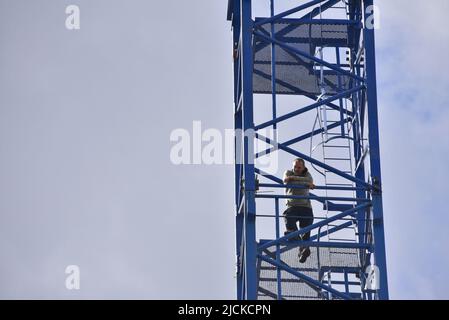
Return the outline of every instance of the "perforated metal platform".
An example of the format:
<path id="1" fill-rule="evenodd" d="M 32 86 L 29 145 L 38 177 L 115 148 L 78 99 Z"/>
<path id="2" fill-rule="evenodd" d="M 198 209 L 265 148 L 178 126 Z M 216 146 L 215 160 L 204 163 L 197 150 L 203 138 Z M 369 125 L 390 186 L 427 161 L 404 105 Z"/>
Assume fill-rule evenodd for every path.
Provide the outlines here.
<path id="1" fill-rule="evenodd" d="M 343 268 L 357 270 L 359 269 L 359 249 L 345 248 L 318 248 L 310 247 L 311 254 L 305 263 L 299 263 L 298 254 L 298 247 L 281 253 L 281 261 L 291 268 L 317 281 L 322 281 L 323 273 L 330 269 L 334 270 Z M 320 288 L 314 286 L 300 279 L 287 271 L 281 270 L 281 279 L 282 299 L 291 300 L 318 300 L 325 299 L 325 295 Z M 277 299 L 277 268 L 271 264 L 259 259 L 258 266 L 259 278 L 258 299 Z M 273 247 L 271 250 L 267 250 L 263 252 L 275 260 L 275 252 Z"/>
<path id="2" fill-rule="evenodd" d="M 317 24 L 303 23 L 296 19 L 281 19 L 274 24 L 275 38 L 289 46 L 313 56 L 317 46 L 332 47 L 349 47 L 354 26 L 341 24 Z M 319 83 L 320 75 L 318 70 L 314 70 L 314 61 L 305 57 L 300 57 L 279 46 L 275 46 L 276 66 L 276 94 L 294 94 L 317 95 L 321 94 Z M 253 89 L 254 93 L 271 93 L 271 45 L 255 35 L 253 44 L 255 49 L 254 64 Z M 329 94 L 335 94 L 338 90 L 339 78 L 334 70 L 324 70 L 325 91 Z M 340 75 L 340 91 L 349 89 L 351 85 L 351 77 Z M 271 24 L 264 24 L 257 30 L 270 38 Z M 262 19 L 257 17 L 256 22 Z"/>

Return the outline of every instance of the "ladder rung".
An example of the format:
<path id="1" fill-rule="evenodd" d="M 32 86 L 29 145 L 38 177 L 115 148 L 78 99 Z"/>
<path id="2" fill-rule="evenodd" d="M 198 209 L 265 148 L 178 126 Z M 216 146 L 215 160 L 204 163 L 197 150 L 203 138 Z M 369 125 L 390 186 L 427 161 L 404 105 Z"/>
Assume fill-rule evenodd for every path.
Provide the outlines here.
<path id="1" fill-rule="evenodd" d="M 326 108 L 326 110 L 338 112 L 336 113 L 340 113 L 340 110 L 339 109 L 335 109 L 334 107 L 329 106 L 326 104 L 325 104 L 323 109 Z"/>
<path id="2" fill-rule="evenodd" d="M 331 281 L 332 284 L 341 285 L 345 285 L 346 283 L 345 281 L 337 280 L 333 281 Z M 347 284 L 350 285 L 360 285 L 360 282 L 356 281 L 348 281 Z M 327 282 L 327 280 L 323 282 L 326 284 Z"/>
<path id="3" fill-rule="evenodd" d="M 323 147 L 330 148 L 348 148 L 349 150 L 349 146 L 345 146 L 335 145 L 337 146 L 333 145 L 328 145 L 324 144 Z"/>
<path id="4" fill-rule="evenodd" d="M 353 205 L 347 204 L 328 203 L 324 203 L 323 206 L 323 210 L 334 211 L 345 211 L 350 209 L 353 208 Z"/>
<path id="5" fill-rule="evenodd" d="M 325 160 L 352 160 L 349 158 L 343 158 L 329 157 L 324 157 Z"/>
<path id="6" fill-rule="evenodd" d="M 342 230 L 354 230 L 355 226 L 354 228 L 354 225 L 351 225 L 347 226 L 343 228 L 339 229 L 339 231 Z"/>
<path id="7" fill-rule="evenodd" d="M 339 120 L 332 120 L 328 119 L 327 121 L 322 121 L 322 123 L 323 127 L 327 127 L 331 125 L 332 124 L 339 122 L 341 121 Z M 336 126 L 338 127 L 332 127 L 334 128 L 327 129 L 327 131 L 331 131 L 331 130 L 335 131 L 339 131 L 341 134 L 340 128 L 341 130 L 341 126 Z M 324 124 L 328 123 L 328 125 L 327 126 Z"/>
<path id="8" fill-rule="evenodd" d="M 356 242 L 356 240 L 350 239 L 334 238 L 329 236 L 329 240 L 338 241 L 343 241 L 352 242 Z"/>
<path id="9" fill-rule="evenodd" d="M 347 173 L 351 174 L 353 172 L 349 171 L 342 171 L 340 172 Z M 331 172 L 333 171 L 327 170 L 323 170 L 326 172 Z"/>
<path id="10" fill-rule="evenodd" d="M 330 223 L 326 225 L 329 225 L 327 226 L 336 227 L 340 225 Z"/>

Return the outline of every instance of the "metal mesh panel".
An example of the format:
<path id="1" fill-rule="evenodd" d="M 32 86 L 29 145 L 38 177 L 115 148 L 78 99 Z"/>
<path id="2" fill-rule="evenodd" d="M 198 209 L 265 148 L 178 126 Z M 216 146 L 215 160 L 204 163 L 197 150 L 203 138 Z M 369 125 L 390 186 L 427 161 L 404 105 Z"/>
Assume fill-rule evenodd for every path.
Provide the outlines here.
<path id="1" fill-rule="evenodd" d="M 324 24 L 300 24 L 292 20 L 286 20 L 284 24 L 284 30 L 288 30 L 288 32 L 283 31 L 282 36 L 292 38 L 310 38 L 314 41 L 323 41 L 325 45 L 334 44 L 336 39 L 342 40 L 342 45 L 347 45 L 348 39 L 348 25 Z M 265 26 L 266 30 L 269 31 L 271 26 Z"/>
<path id="2" fill-rule="evenodd" d="M 355 268 L 359 267 L 359 250 L 351 248 L 320 248 L 320 261 L 321 267 L 348 267 Z"/>
<path id="3" fill-rule="evenodd" d="M 276 64 L 310 64 L 313 62 L 311 60 L 294 54 L 285 49 L 275 45 Z M 267 64 L 271 64 L 271 47 L 268 45 L 266 45 L 266 42 L 261 41 L 256 43 L 255 50 L 256 50 L 255 61 L 257 64 L 261 64 L 265 63 Z M 308 53 L 312 52 L 312 56 L 315 50 L 315 46 L 307 43 L 288 43 L 289 46 L 298 50 Z"/>
<path id="4" fill-rule="evenodd" d="M 299 23 L 294 19 L 284 19 L 274 24 L 275 38 L 287 44 L 287 45 L 314 57 L 317 46 L 330 47 L 348 47 L 349 26 L 336 24 L 309 24 Z M 293 53 L 286 49 L 275 45 L 276 65 L 276 94 L 300 94 L 317 95 L 321 94 L 319 70 L 314 70 L 314 62 L 307 58 Z M 254 40 L 254 65 L 253 88 L 254 93 L 271 93 L 271 46 L 255 35 Z M 332 70 L 324 70 L 324 88 L 327 94 L 334 94 L 339 91 L 347 90 L 351 84 L 349 76 L 340 75 L 340 90 L 338 90 L 338 77 L 336 72 Z M 270 23 L 262 26 L 260 31 L 270 37 Z"/>
<path id="5" fill-rule="evenodd" d="M 358 258 L 359 249 L 345 248 L 322 248 L 310 247 L 311 254 L 305 263 L 299 263 L 298 254 L 298 247 L 281 253 L 281 261 L 291 268 L 315 280 L 320 281 L 320 269 L 325 270 L 336 268 L 359 268 L 359 256 Z M 320 289 L 309 284 L 291 273 L 281 270 L 281 280 L 282 298 L 287 300 L 291 299 L 298 300 L 319 300 L 324 299 L 325 294 Z M 264 261 L 260 261 L 259 274 L 259 286 L 258 299 L 277 299 L 277 268 L 269 263 Z M 275 259 L 274 249 L 272 247 L 268 255 Z"/>

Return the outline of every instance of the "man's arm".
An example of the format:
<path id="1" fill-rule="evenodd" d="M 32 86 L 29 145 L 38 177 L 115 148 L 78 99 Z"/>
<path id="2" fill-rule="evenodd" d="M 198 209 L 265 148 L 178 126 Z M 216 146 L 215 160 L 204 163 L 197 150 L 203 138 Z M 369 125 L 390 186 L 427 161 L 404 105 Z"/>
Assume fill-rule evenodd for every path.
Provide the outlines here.
<path id="1" fill-rule="evenodd" d="M 313 183 L 313 179 L 311 177 L 307 176 L 305 177 L 293 176 L 289 178 L 292 180 L 292 181 L 304 184 Z"/>
<path id="2" fill-rule="evenodd" d="M 292 182 L 292 178 L 294 178 L 293 176 L 293 172 L 290 171 L 290 170 L 286 170 L 288 171 L 285 171 L 283 180 L 284 182 L 284 184 L 288 184 L 288 183 Z"/>
<path id="3" fill-rule="evenodd" d="M 308 186 L 311 190 L 312 189 L 316 186 L 313 183 L 313 179 L 309 172 L 308 171 L 305 177 L 294 176 L 290 176 L 289 179 L 290 184 L 292 182 L 293 182 Z"/>

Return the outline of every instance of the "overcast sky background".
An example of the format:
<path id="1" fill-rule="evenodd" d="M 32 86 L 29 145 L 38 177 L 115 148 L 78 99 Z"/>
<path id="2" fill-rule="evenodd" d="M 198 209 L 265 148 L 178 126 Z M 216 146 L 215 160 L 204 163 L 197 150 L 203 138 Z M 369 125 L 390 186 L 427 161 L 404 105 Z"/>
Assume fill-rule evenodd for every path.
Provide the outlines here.
<path id="1" fill-rule="evenodd" d="M 157 299 L 235 299 L 234 256 L 234 189 L 233 165 L 173 165 L 170 161 L 170 132 L 181 127 L 192 132 L 192 121 L 201 119 L 203 128 L 232 128 L 232 34 L 226 16 L 227 1 L 75 0 L 0 0 L 0 298 L 132 298 Z M 427 2 L 415 0 L 377 0 L 382 21 L 376 35 L 379 109 L 385 221 L 390 294 L 393 299 L 422 299 L 449 298 L 447 272 L 449 268 L 447 190 L 449 154 L 449 84 L 448 69 L 449 33 L 445 25 L 449 2 L 442 0 Z M 81 8 L 81 30 L 72 32 L 65 28 L 65 7 L 74 3 Z M 65 267 L 74 264 L 81 268 L 81 290 L 65 289 Z"/>

